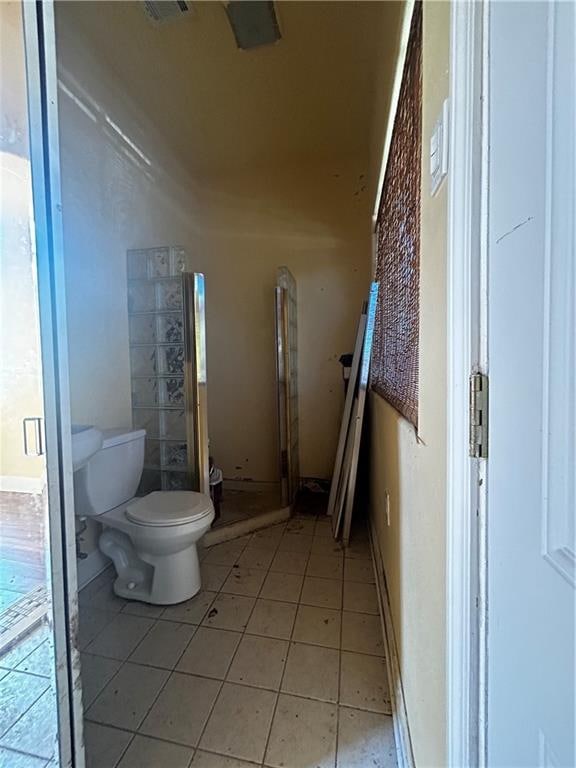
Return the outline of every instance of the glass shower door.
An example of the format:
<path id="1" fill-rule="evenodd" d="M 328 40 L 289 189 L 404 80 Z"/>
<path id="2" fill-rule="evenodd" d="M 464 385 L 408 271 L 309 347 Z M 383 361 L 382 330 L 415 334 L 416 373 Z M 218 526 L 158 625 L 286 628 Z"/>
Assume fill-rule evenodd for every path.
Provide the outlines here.
<path id="1" fill-rule="evenodd" d="M 0 765 L 9 767 L 83 766 L 79 657 L 76 648 L 77 608 L 75 546 L 67 382 L 65 322 L 63 309 L 57 133 L 56 70 L 52 5 L 14 2 L 0 4 L 0 123 L 0 420 L 2 425 L 0 447 Z"/>
<path id="2" fill-rule="evenodd" d="M 300 483 L 299 451 L 298 384 L 297 307 L 297 290 L 295 278 L 286 267 L 279 267 L 277 275 L 276 300 L 277 387 L 281 489 L 283 506 L 290 506 L 293 502 Z"/>

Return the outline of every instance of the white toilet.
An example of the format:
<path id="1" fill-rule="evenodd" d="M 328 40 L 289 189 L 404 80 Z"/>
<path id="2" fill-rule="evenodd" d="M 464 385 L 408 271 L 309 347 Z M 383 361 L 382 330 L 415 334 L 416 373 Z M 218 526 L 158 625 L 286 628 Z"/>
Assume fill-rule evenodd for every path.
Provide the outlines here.
<path id="1" fill-rule="evenodd" d="M 101 448 L 98 441 L 94 441 L 95 453 L 74 465 L 74 491 L 76 515 L 82 518 L 96 518 L 105 528 L 99 539 L 100 550 L 112 559 L 117 573 L 114 588 L 115 593 L 123 598 L 161 605 L 175 604 L 188 599 L 200 590 L 201 582 L 196 543 L 208 530 L 214 518 L 214 509 L 211 499 L 206 495 L 190 491 L 158 491 L 139 498 L 134 497 L 143 471 L 145 430 L 102 430 Z M 87 430 L 99 431 L 89 427 L 73 427 L 73 454 L 75 435 L 85 446 Z"/>

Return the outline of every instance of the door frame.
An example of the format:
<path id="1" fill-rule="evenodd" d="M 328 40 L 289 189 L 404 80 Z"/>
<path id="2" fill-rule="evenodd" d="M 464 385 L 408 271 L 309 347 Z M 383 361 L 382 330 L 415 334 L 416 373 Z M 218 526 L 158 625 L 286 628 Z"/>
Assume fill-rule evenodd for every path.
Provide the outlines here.
<path id="1" fill-rule="evenodd" d="M 447 762 L 450 768 L 485 766 L 486 719 L 486 644 L 487 622 L 486 584 L 487 575 L 486 526 L 487 461 L 469 457 L 469 378 L 472 373 L 488 373 L 487 336 L 487 251 L 488 221 L 487 217 L 488 123 L 487 105 L 488 25 L 489 2 L 485 0 L 463 0 L 451 4 L 450 78 L 450 136 L 448 184 L 447 323 L 447 467 L 446 576 Z"/>
<path id="2" fill-rule="evenodd" d="M 53 0 L 22 2 L 25 47 L 30 151 L 41 348 L 48 507 L 51 592 L 53 615 L 65 619 L 53 623 L 56 691 L 58 702 L 58 740 L 61 768 L 84 768 L 82 701 L 78 639 L 78 604 L 75 525 L 71 444 L 71 430 L 63 247 L 58 118 L 56 42 Z"/>

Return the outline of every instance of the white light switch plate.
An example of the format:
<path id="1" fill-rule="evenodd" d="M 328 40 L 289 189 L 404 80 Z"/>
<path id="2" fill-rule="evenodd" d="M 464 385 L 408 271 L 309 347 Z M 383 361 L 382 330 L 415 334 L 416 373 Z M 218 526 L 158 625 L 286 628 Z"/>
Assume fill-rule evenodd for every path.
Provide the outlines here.
<path id="1" fill-rule="evenodd" d="M 435 124 L 430 140 L 430 171 L 431 195 L 435 194 L 439 188 L 448 171 L 448 147 L 449 125 L 449 107 L 448 98 L 443 103 L 441 112 Z"/>

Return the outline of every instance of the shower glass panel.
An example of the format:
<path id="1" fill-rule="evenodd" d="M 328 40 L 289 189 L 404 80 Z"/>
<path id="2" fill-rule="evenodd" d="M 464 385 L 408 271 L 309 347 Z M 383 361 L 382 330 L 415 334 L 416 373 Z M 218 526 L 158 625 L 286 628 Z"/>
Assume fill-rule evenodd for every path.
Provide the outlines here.
<path id="1" fill-rule="evenodd" d="M 276 300 L 276 333 L 277 355 L 278 401 L 281 486 L 282 490 L 282 502 L 284 506 L 292 504 L 300 482 L 299 455 L 298 383 L 297 326 L 297 291 L 295 279 L 287 267 L 279 267 L 277 275 Z"/>
<path id="2" fill-rule="evenodd" d="M 128 301 L 133 427 L 146 429 L 145 464 L 138 493 L 143 494 L 156 490 L 202 490 L 204 474 L 198 463 L 208 451 L 198 452 L 198 392 L 202 391 L 205 404 L 206 377 L 204 364 L 203 387 L 199 388 L 196 381 L 202 368 L 196 365 L 198 340 L 204 341 L 204 303 L 203 276 L 184 272 L 186 253 L 182 247 L 164 247 L 128 251 Z M 201 310 L 191 311 L 198 306 L 197 292 L 201 289 Z M 205 362 L 205 344 L 202 358 Z"/>

